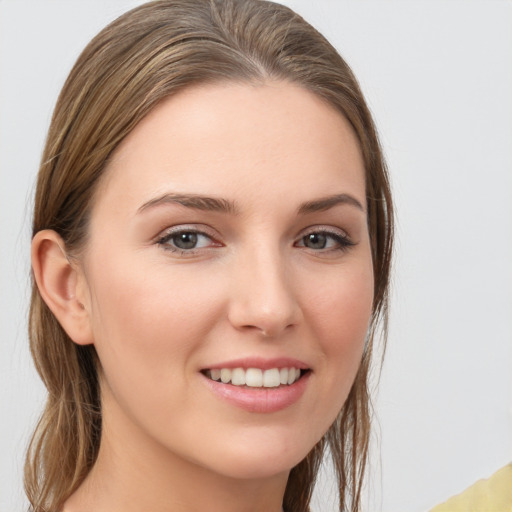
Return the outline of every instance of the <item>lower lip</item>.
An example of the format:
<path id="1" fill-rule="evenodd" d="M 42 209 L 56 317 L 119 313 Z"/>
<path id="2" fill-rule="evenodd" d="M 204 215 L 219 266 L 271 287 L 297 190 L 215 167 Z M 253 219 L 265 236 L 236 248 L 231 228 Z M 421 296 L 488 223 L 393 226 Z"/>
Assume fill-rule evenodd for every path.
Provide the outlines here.
<path id="1" fill-rule="evenodd" d="M 235 406 L 250 412 L 259 413 L 273 413 L 287 408 L 295 403 L 300 399 L 306 388 L 311 372 L 307 372 L 297 381 L 293 384 L 275 388 L 246 388 L 223 383 L 219 381 L 215 381 L 201 374 L 205 382 L 214 393 L 218 396 Z"/>

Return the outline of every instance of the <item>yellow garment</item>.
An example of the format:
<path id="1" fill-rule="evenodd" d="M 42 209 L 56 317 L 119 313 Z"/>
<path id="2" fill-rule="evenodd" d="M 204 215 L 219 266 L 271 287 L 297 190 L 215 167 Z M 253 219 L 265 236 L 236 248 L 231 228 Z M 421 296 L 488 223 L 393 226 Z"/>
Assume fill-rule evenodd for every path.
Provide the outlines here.
<path id="1" fill-rule="evenodd" d="M 460 494 L 453 497 L 444 503 L 435 507 L 430 512 L 512 512 L 512 463 L 503 468 L 487 479 L 480 480 Z"/>

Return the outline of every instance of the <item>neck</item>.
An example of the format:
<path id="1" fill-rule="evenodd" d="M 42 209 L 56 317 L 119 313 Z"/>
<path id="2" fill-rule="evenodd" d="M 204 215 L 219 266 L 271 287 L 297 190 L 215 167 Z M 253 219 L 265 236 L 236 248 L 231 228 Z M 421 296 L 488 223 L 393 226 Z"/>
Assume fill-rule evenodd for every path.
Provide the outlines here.
<path id="1" fill-rule="evenodd" d="M 115 512 L 119 511 L 128 512 L 147 510 L 154 512 L 244 512 L 281 512 L 288 472 L 265 477 L 240 479 L 220 474 L 170 452 L 142 432 L 133 424 L 114 422 L 108 416 L 103 418 L 102 438 L 98 456 L 94 466 L 85 480 L 66 502 L 62 512 Z"/>

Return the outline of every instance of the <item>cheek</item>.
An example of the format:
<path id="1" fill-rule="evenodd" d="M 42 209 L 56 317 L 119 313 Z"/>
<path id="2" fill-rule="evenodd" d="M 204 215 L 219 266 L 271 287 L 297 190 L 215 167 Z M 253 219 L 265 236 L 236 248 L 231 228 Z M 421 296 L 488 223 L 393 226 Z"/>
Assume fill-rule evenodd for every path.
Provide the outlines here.
<path id="1" fill-rule="evenodd" d="M 170 369 L 183 374 L 190 363 L 189 357 L 217 319 L 217 309 L 212 300 L 212 284 L 203 277 L 180 270 L 171 272 L 170 266 L 128 262 L 119 259 L 111 260 L 99 259 L 102 263 L 91 270 L 91 280 L 94 284 L 91 300 L 93 329 L 96 348 L 107 378 L 130 378 L 132 382 L 146 383 L 150 386 L 169 378 Z"/>
<path id="2" fill-rule="evenodd" d="M 335 354 L 359 345 L 365 338 L 372 311 L 373 295 L 373 276 L 371 262 L 364 264 L 348 267 L 325 277 L 321 285 L 316 287 L 316 292 L 309 302 L 308 310 L 313 328 L 323 342 L 324 350 Z"/>
<path id="3" fill-rule="evenodd" d="M 101 263 L 91 270 L 93 318 L 96 329 L 107 337 L 116 337 L 117 330 L 141 334 L 162 331 L 154 340 L 147 338 L 148 344 L 161 338 L 169 339 L 178 333 L 182 334 L 188 332 L 186 319 L 191 318 L 198 308 L 204 311 L 206 320 L 209 315 L 211 288 L 201 275 L 174 269 L 161 263 L 156 265 L 148 261 L 121 262 L 119 258 L 114 262 L 98 258 Z"/>
<path id="4" fill-rule="evenodd" d="M 350 268 L 345 272 L 340 272 L 325 281 L 310 302 L 309 314 L 311 327 L 318 341 L 322 356 L 319 374 L 322 374 L 326 400 L 319 402 L 319 406 L 328 410 L 318 411 L 318 417 L 327 417 L 329 425 L 333 421 L 345 402 L 360 365 L 372 312 L 373 294 L 373 277 L 371 263 Z"/>
<path id="5" fill-rule="evenodd" d="M 194 402 L 194 377 L 197 372 L 197 354 L 219 316 L 219 300 L 214 301 L 214 284 L 211 277 L 186 271 L 182 268 L 172 269 L 169 265 L 147 261 L 124 261 L 120 258 L 102 258 L 101 264 L 91 270 L 91 280 L 96 285 L 92 291 L 93 327 L 96 348 L 102 368 L 102 397 L 106 421 L 125 428 L 136 425 L 137 431 L 149 432 L 154 439 L 164 439 L 171 446 L 173 436 L 181 440 L 190 423 L 204 424 L 204 418 L 197 418 L 197 411 L 190 410 L 190 404 Z"/>

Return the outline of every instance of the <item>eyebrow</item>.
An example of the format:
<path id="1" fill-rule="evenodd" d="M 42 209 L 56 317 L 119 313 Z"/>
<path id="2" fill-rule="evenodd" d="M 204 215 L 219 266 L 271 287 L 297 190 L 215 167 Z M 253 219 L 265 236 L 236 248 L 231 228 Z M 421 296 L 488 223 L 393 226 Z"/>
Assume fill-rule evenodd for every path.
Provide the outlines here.
<path id="1" fill-rule="evenodd" d="M 298 210 L 298 214 L 305 214 L 323 211 L 327 210 L 341 204 L 347 204 L 355 207 L 365 213 L 365 209 L 359 200 L 348 194 L 337 194 L 306 202 L 301 205 Z"/>
<path id="2" fill-rule="evenodd" d="M 166 204 L 178 204 L 189 208 L 206 211 L 214 211 L 224 213 L 236 214 L 238 210 L 233 202 L 226 199 L 203 196 L 192 194 L 179 194 L 167 193 L 159 197 L 151 200 L 143 204 L 138 210 L 139 213 L 154 207 Z"/>
<path id="3" fill-rule="evenodd" d="M 226 199 L 192 194 L 183 194 L 167 193 L 143 204 L 138 210 L 139 213 L 151 208 L 167 204 L 178 204 L 193 209 L 233 214 L 238 214 L 239 210 L 234 202 Z M 339 205 L 347 204 L 365 212 L 365 209 L 359 200 L 348 194 L 337 194 L 306 202 L 301 204 L 298 209 L 298 214 L 302 215 L 316 212 L 325 211 Z"/>

